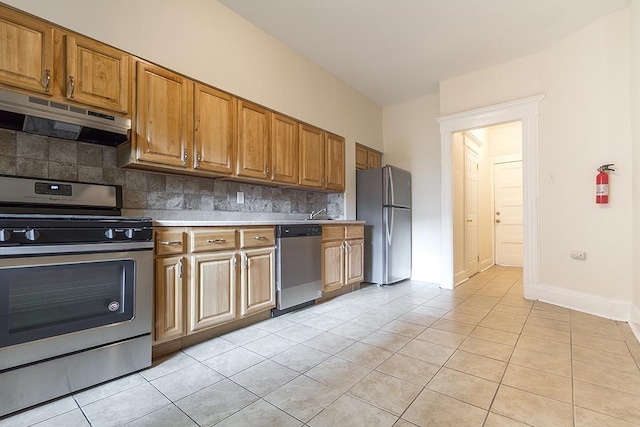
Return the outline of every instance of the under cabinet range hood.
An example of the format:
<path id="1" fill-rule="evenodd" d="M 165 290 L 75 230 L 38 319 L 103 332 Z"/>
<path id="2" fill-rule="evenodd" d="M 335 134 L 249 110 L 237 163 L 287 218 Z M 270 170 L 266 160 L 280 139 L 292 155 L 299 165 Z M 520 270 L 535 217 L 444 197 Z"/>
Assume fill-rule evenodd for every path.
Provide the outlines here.
<path id="1" fill-rule="evenodd" d="M 0 128 L 16 130 L 40 135 L 110 146 L 115 146 L 128 141 L 128 137 L 131 126 L 131 120 L 127 118 L 111 115 L 72 105 L 57 102 L 16 92 L 0 89 Z"/>

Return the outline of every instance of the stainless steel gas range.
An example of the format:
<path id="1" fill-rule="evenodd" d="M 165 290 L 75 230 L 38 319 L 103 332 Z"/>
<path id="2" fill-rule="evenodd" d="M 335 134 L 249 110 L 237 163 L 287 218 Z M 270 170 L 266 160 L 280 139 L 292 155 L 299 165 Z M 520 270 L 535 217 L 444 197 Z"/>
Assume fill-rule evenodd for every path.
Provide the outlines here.
<path id="1" fill-rule="evenodd" d="M 111 186 L 4 176 L 0 176 L 0 417 L 28 407 L 150 366 L 153 290 L 152 243 L 152 225 L 150 218 L 126 218 L 121 216 L 122 192 L 120 186 Z"/>

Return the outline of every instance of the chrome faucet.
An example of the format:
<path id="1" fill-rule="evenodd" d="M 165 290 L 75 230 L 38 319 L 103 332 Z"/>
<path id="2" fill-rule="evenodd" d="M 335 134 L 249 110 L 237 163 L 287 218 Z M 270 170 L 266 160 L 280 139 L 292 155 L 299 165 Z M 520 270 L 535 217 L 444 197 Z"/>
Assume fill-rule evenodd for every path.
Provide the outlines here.
<path id="1" fill-rule="evenodd" d="M 323 212 L 326 212 L 327 209 L 325 208 L 323 208 L 317 211 L 312 210 L 312 211 L 310 214 L 308 219 L 311 220 L 312 220 L 318 215 Z"/>

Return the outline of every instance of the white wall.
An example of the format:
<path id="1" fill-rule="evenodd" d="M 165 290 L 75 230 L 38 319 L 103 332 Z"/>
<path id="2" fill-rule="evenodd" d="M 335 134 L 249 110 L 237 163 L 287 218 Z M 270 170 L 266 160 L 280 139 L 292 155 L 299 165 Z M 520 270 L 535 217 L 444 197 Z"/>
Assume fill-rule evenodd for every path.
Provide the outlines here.
<path id="1" fill-rule="evenodd" d="M 632 0 L 629 7 L 630 43 L 630 50 L 631 68 L 630 77 L 631 125 L 632 139 L 633 193 L 632 191 L 634 221 L 633 228 L 633 250 L 634 254 L 633 261 L 634 268 L 632 289 L 633 295 L 633 303 L 631 321 L 637 336 L 640 340 L 640 220 L 638 216 L 640 212 L 640 0 Z"/>
<path id="2" fill-rule="evenodd" d="M 307 60 L 215 0 L 172 1 L 168 0 L 58 0 L 52 1 L 30 0 L 2 0 L 8 4 L 156 63 L 255 102 L 336 133 L 346 138 L 346 173 L 345 213 L 348 218 L 355 218 L 355 168 L 348 167 L 355 164 L 355 140 L 382 151 L 382 108 L 321 68 Z"/>
<path id="3" fill-rule="evenodd" d="M 491 154 L 491 157 L 495 160 L 499 160 L 501 156 L 518 156 L 521 160 L 522 150 L 522 123 L 518 121 L 488 128 Z"/>
<path id="4" fill-rule="evenodd" d="M 412 198 L 413 202 L 412 217 L 413 226 L 412 249 L 413 279 L 430 282 L 439 283 L 441 278 L 441 253 L 440 156 L 440 137 L 438 124 L 434 119 L 438 114 L 439 99 L 437 93 L 403 103 L 384 108 L 383 123 L 385 163 L 395 165 L 412 172 Z"/>
<path id="5" fill-rule="evenodd" d="M 622 10 L 599 20 L 540 53 L 445 81 L 440 84 L 441 114 L 449 114 L 542 93 L 546 94 L 540 109 L 539 143 L 540 185 L 539 207 L 541 283 L 565 295 L 575 293 L 587 297 L 629 302 L 631 298 L 632 256 L 631 150 L 629 88 L 629 23 L 628 10 Z M 611 202 L 606 208 L 594 204 L 594 183 L 597 165 L 615 162 L 617 171 L 611 176 Z M 569 256 L 569 252 L 574 249 L 587 251 L 587 261 L 574 261 Z"/>

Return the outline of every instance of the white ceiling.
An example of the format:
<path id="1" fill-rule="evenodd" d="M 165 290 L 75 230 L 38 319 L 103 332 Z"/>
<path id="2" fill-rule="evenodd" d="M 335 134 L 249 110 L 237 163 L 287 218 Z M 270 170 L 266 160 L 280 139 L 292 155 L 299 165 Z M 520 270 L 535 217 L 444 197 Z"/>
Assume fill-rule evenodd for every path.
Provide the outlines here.
<path id="1" fill-rule="evenodd" d="M 540 51 L 599 18 L 627 6 L 630 0 L 219 0 L 224 4 L 310 60 L 322 67 L 382 106 L 393 104 L 437 92 L 439 81 Z"/>

